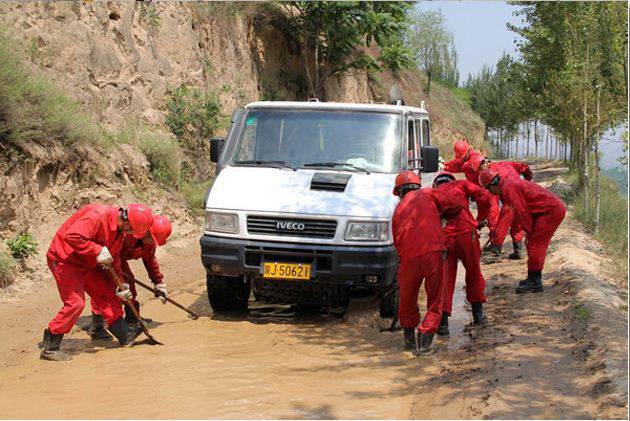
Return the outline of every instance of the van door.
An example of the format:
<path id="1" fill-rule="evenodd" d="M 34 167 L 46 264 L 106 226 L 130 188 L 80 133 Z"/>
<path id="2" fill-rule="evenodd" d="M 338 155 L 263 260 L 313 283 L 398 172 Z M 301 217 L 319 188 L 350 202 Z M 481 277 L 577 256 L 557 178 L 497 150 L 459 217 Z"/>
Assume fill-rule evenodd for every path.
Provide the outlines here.
<path id="1" fill-rule="evenodd" d="M 409 116 L 407 126 L 407 157 L 408 163 L 407 168 L 411 170 L 416 170 L 420 169 L 421 161 L 421 154 L 422 138 L 421 131 L 422 133 L 421 119 L 413 116 Z"/>
<path id="2" fill-rule="evenodd" d="M 421 120 L 422 129 L 421 127 L 422 142 L 421 145 L 424 146 L 428 146 L 431 144 L 430 141 L 430 124 L 429 119 L 425 118 Z"/>

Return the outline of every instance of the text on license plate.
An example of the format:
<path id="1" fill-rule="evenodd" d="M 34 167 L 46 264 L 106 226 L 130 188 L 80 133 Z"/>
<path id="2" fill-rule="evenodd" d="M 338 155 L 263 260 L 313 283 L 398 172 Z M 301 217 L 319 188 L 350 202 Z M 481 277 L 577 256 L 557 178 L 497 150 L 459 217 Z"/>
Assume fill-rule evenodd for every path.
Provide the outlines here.
<path id="1" fill-rule="evenodd" d="M 310 279 L 311 271 L 311 265 L 309 264 L 283 263 L 273 262 L 264 262 L 264 268 L 263 277 L 266 278 L 289 279 L 297 279 L 306 280 Z"/>

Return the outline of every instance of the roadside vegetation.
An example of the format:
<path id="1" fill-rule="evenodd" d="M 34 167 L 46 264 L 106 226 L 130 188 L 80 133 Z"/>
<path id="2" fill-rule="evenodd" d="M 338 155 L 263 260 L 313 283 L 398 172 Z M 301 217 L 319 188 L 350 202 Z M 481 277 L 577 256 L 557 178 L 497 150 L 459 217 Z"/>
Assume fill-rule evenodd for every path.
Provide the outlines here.
<path id="1" fill-rule="evenodd" d="M 34 256 L 37 252 L 37 243 L 33 235 L 27 232 L 25 232 L 17 235 L 10 239 L 5 242 L 10 252 L 11 256 L 15 259 L 26 259 L 29 257 Z"/>

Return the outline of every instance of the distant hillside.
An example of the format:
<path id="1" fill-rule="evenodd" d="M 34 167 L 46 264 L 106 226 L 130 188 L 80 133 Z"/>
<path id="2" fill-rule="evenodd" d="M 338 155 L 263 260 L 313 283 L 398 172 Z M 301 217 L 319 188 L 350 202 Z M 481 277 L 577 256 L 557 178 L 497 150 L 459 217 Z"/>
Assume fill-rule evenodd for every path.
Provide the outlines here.
<path id="1" fill-rule="evenodd" d="M 628 195 L 628 178 L 627 169 L 624 167 L 617 167 L 615 168 L 602 169 L 602 174 L 607 177 L 611 179 L 619 186 L 619 190 L 621 195 L 627 197 Z"/>

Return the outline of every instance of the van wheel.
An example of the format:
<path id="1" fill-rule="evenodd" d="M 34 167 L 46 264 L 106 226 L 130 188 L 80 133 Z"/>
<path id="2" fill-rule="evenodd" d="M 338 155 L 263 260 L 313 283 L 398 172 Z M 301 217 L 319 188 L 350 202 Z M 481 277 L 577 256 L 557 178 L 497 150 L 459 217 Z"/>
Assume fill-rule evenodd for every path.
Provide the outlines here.
<path id="1" fill-rule="evenodd" d="M 387 296 L 380 304 L 379 309 L 380 315 L 382 318 L 386 318 L 393 317 L 397 314 L 398 310 L 399 296 L 399 289 L 397 289 Z M 397 281 L 395 279 L 393 285 L 397 285 Z"/>
<path id="2" fill-rule="evenodd" d="M 226 311 L 246 311 L 248 307 L 248 302 L 251 290 L 250 283 L 243 281 L 243 277 L 231 277 L 216 275 L 207 275 L 207 292 L 210 305 L 215 312 Z"/>

